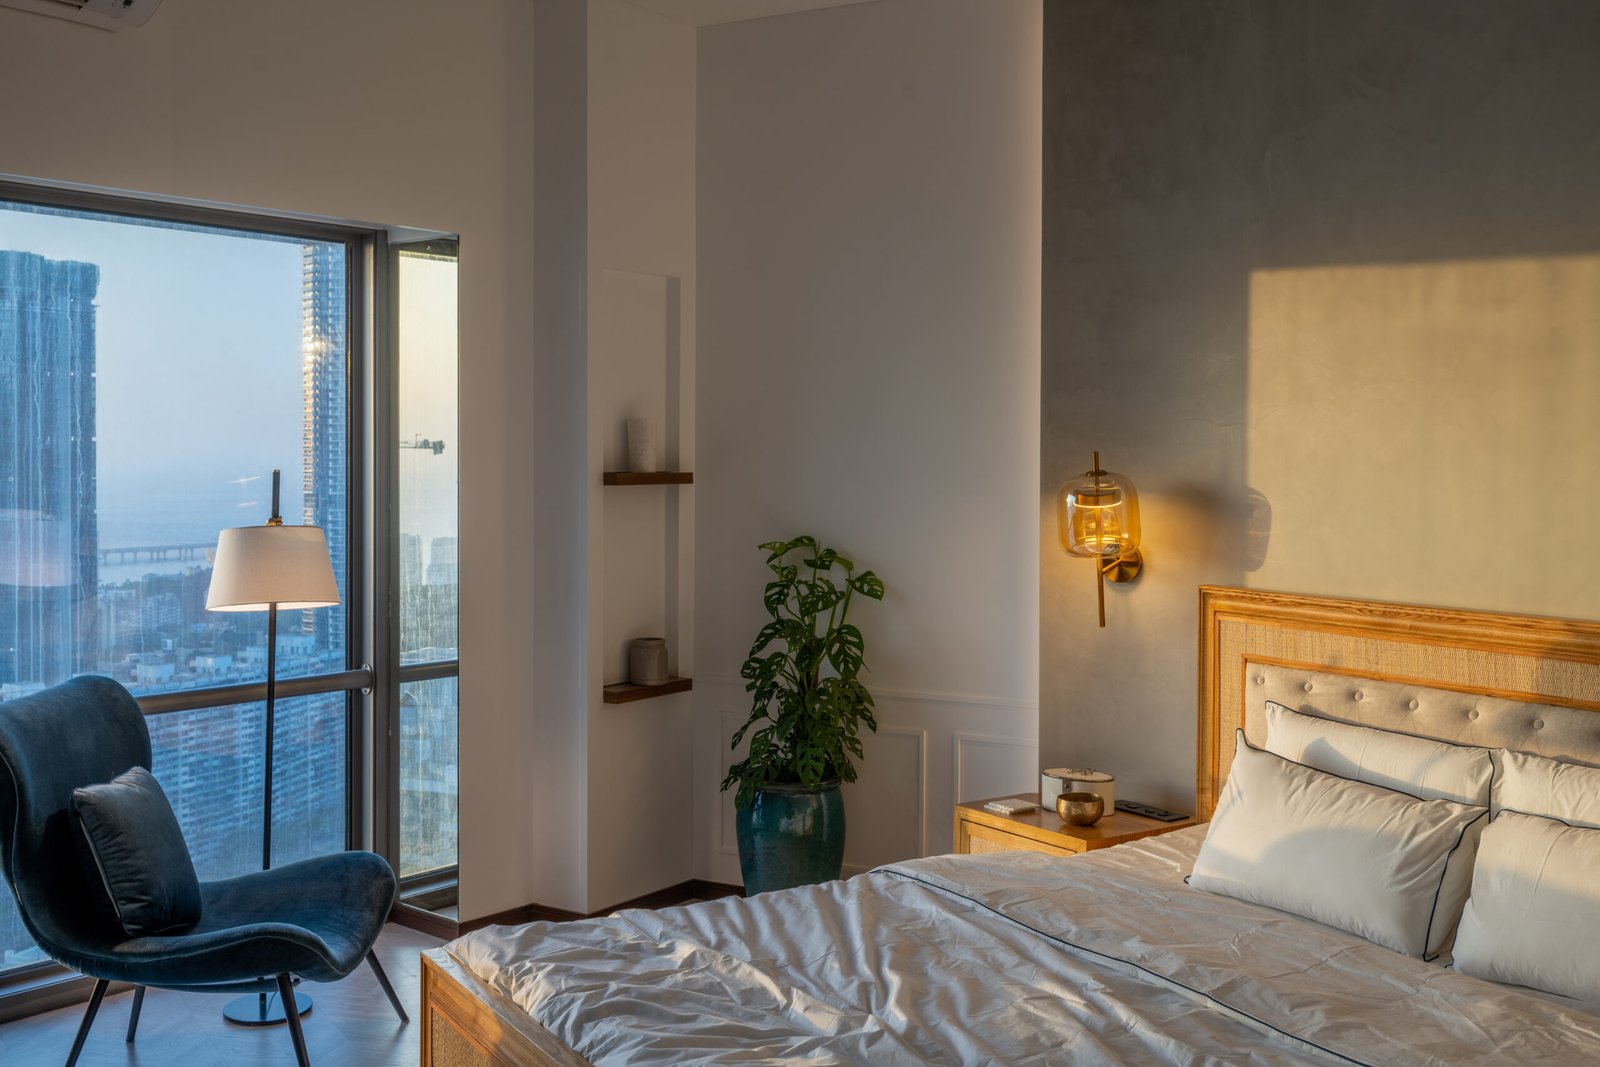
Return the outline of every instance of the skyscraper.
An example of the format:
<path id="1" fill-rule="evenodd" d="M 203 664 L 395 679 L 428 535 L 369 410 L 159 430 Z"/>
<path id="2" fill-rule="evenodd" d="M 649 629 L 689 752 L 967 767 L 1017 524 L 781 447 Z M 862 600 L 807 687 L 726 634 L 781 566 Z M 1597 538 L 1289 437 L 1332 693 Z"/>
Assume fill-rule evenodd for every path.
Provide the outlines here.
<path id="1" fill-rule="evenodd" d="M 97 266 L 89 263 L 50 260 L 33 253 L 0 250 L 0 413 L 0 545 L 0 686 L 13 693 L 59 682 L 91 666 L 97 617 L 98 555 L 96 508 L 95 391 Z"/>
<path id="2" fill-rule="evenodd" d="M 347 432 L 346 269 L 344 245 L 332 243 L 303 245 L 302 282 L 302 337 L 304 424 L 303 455 L 304 523 L 322 526 L 333 561 L 341 600 L 347 600 L 347 577 L 342 563 L 347 557 Z M 346 614 L 341 610 L 304 613 L 304 631 L 315 636 L 315 653 L 338 660 L 341 668 L 346 651 Z"/>

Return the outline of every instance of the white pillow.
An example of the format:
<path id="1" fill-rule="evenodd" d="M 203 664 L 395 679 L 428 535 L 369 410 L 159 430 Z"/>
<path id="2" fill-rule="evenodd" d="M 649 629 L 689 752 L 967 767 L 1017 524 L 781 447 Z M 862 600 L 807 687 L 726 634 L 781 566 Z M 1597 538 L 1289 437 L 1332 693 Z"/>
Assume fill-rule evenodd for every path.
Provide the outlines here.
<path id="1" fill-rule="evenodd" d="M 1266 702 L 1267 750 L 1297 763 L 1349 779 L 1403 792 L 1427 800 L 1449 800 L 1476 806 L 1488 806 L 1495 769 L 1490 750 L 1434 740 L 1319 718 L 1270 701 Z M 1430 925 L 1425 957 L 1432 960 L 1448 949 L 1469 893 L 1478 838 L 1485 824 L 1481 821 L 1473 825 L 1449 859 Z"/>
<path id="2" fill-rule="evenodd" d="M 1248 745 L 1239 730 L 1235 758 L 1190 879 L 1194 887 L 1287 911 L 1350 932 L 1416 958 L 1426 955 L 1436 900 L 1441 894 L 1447 862 L 1470 828 L 1488 815 L 1485 808 L 1443 800 L 1424 800 L 1318 771 Z"/>
<path id="3" fill-rule="evenodd" d="M 1422 799 L 1443 799 L 1476 806 L 1488 806 L 1494 766 L 1489 749 L 1454 744 L 1315 717 L 1270 701 L 1266 702 L 1267 750 L 1297 763 L 1354 780 L 1416 795 Z"/>
<path id="4" fill-rule="evenodd" d="M 1498 982 L 1512 983 L 1591 1002 L 1600 1002 L 1600 952 L 1596 951 L 1594 933 L 1600 926 L 1600 830 L 1569 826 L 1559 821 L 1506 811 L 1496 816 L 1482 836 L 1471 892 L 1456 940 L 1454 966 L 1460 972 Z"/>
<path id="5" fill-rule="evenodd" d="M 1497 819 L 1503 810 L 1555 819 L 1590 827 L 1600 827 L 1600 769 L 1565 763 L 1532 754 L 1502 750 L 1496 754 L 1500 772 L 1494 783 L 1492 808 Z"/>

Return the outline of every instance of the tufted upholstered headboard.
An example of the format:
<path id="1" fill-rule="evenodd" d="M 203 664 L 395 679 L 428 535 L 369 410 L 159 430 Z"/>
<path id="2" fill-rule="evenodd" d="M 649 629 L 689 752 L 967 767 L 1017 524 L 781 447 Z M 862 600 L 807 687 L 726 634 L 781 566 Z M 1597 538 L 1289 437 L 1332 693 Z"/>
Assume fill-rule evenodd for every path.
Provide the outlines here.
<path id="1" fill-rule="evenodd" d="M 1264 705 L 1269 700 L 1328 718 L 1465 744 L 1518 750 L 1600 766 L 1600 623 L 1422 607 L 1208 586 L 1200 588 L 1199 732 L 1196 802 L 1201 818 L 1209 818 L 1232 761 L 1235 729 L 1243 727 L 1253 743 L 1265 742 Z"/>

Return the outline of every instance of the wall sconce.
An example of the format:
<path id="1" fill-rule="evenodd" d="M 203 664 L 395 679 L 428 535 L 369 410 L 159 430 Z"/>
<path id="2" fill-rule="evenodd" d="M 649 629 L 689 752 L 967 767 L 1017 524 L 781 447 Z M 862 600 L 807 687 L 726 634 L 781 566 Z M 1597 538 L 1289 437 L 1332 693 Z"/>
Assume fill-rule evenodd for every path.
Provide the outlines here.
<path id="1" fill-rule="evenodd" d="M 1136 489 L 1126 477 L 1100 469 L 1098 452 L 1094 451 L 1092 469 L 1064 484 L 1058 495 L 1058 521 L 1061 546 L 1068 555 L 1096 559 L 1100 628 L 1105 626 L 1104 581 L 1127 583 L 1136 579 L 1142 571 L 1142 557 L 1139 551 L 1140 524 Z"/>

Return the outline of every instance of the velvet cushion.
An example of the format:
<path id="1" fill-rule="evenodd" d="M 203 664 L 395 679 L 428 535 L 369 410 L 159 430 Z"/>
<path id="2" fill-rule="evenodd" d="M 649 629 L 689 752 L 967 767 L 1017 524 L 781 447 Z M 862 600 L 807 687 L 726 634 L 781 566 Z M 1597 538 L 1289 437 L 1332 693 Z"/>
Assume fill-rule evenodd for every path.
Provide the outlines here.
<path id="1" fill-rule="evenodd" d="M 107 783 L 76 788 L 72 795 L 73 821 L 84 847 L 86 874 L 91 884 L 99 886 L 117 923 L 131 937 L 172 933 L 192 927 L 201 917 L 201 897 L 198 879 L 178 822 L 163 791 L 148 770 L 136 766 Z"/>

